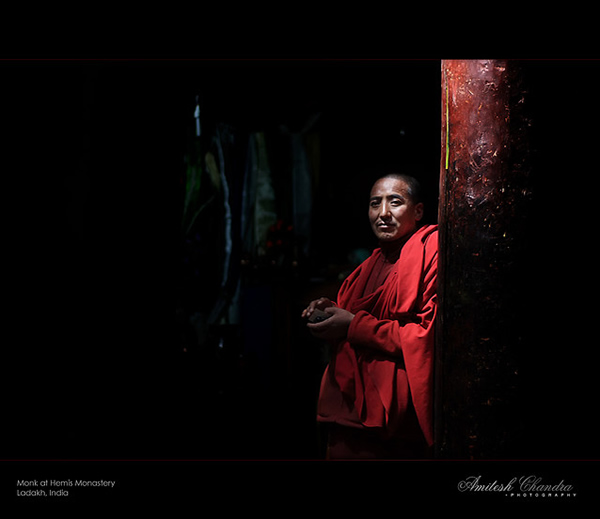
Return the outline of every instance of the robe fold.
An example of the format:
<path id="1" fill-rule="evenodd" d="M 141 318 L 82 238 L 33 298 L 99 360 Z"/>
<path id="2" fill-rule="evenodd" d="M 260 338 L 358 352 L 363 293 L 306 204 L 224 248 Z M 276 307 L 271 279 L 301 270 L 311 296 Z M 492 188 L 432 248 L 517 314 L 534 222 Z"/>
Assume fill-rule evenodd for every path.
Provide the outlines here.
<path id="1" fill-rule="evenodd" d="M 402 247 L 399 257 L 383 284 L 370 293 L 365 289 L 376 266 L 381 264 L 382 251 L 378 247 L 343 283 L 338 294 L 336 305 L 355 314 L 346 339 L 334 345 L 332 358 L 323 376 L 318 405 L 317 420 L 361 428 L 378 428 L 387 437 L 414 439 L 416 430 L 430 447 L 433 443 L 432 414 L 434 331 L 437 308 L 436 284 L 437 278 L 438 235 L 436 225 L 427 225 L 418 229 Z"/>

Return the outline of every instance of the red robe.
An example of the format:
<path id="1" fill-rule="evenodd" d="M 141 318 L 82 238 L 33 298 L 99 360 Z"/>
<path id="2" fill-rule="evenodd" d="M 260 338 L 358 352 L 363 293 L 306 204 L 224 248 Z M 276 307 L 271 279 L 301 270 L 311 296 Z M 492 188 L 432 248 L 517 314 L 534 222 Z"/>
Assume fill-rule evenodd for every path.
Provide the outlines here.
<path id="1" fill-rule="evenodd" d="M 398 259 L 384 283 L 371 294 L 364 293 L 374 267 L 381 261 L 382 249 L 376 249 L 344 282 L 338 294 L 337 305 L 355 314 L 348 331 L 347 339 L 336 344 L 332 359 L 323 376 L 318 407 L 318 420 L 357 427 L 378 428 L 387 436 L 400 436 L 415 424 L 430 447 L 433 443 L 432 409 L 434 337 L 434 326 L 437 309 L 436 291 L 438 239 L 437 226 L 427 225 L 417 230 L 403 246 Z"/>

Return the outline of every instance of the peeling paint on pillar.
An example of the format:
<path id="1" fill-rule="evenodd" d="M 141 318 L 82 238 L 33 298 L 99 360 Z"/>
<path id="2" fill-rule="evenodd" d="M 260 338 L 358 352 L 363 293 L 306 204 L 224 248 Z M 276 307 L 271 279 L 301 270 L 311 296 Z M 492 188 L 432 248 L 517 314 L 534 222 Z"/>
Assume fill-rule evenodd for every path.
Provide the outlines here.
<path id="1" fill-rule="evenodd" d="M 511 309 L 518 292 L 518 257 L 526 237 L 520 225 L 529 205 L 527 131 L 529 124 L 524 111 L 526 95 L 520 84 L 518 64 L 505 60 L 444 60 L 442 64 L 442 129 L 439 220 L 440 232 L 439 296 L 441 312 L 438 320 L 437 359 L 436 434 L 438 455 L 442 457 L 475 458 L 500 457 L 509 449 L 517 426 L 509 415 L 517 393 L 518 373 L 519 317 Z"/>

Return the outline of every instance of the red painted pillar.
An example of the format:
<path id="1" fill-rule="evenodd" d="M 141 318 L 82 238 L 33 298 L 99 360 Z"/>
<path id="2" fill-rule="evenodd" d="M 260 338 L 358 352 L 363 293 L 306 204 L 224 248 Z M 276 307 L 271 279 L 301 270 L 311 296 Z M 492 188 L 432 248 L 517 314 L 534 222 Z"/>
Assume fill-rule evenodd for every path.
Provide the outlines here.
<path id="1" fill-rule="evenodd" d="M 440 230 L 439 298 L 440 302 L 436 355 L 436 440 L 438 457 L 455 458 L 491 458 L 508 456 L 517 440 L 519 424 L 514 412 L 518 397 L 520 325 L 522 319 L 517 304 L 520 279 L 519 256 L 527 239 L 526 228 L 521 225 L 529 207 L 527 152 L 527 120 L 523 109 L 525 96 L 520 85 L 518 63 L 505 60 L 443 60 L 442 65 L 442 128 L 439 220 Z"/>

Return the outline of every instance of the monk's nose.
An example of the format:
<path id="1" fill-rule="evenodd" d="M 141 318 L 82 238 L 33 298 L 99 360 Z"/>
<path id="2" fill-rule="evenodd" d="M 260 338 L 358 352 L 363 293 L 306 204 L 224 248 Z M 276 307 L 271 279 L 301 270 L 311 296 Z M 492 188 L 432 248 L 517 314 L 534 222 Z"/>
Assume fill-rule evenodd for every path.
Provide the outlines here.
<path id="1" fill-rule="evenodd" d="M 382 220 L 386 220 L 391 218 L 391 213 L 387 204 L 383 203 L 381 203 L 380 217 Z"/>

